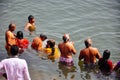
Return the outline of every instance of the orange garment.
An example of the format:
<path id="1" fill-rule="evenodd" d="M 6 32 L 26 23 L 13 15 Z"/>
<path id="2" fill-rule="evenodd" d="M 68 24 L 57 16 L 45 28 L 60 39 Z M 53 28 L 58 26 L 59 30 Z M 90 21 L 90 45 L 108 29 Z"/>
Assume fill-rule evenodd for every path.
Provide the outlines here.
<path id="1" fill-rule="evenodd" d="M 96 58 L 100 59 L 101 57 L 101 56 L 97 48 L 89 47 L 90 48 L 86 48 L 80 51 L 79 60 L 84 59 L 84 62 L 85 64 L 96 63 Z"/>
<path id="2" fill-rule="evenodd" d="M 42 41 L 40 37 L 35 37 L 32 42 L 32 43 L 31 47 L 36 50 L 42 50 Z"/>
<path id="3" fill-rule="evenodd" d="M 9 29 L 8 31 L 6 31 L 5 35 L 6 43 L 5 47 L 8 53 L 9 56 L 10 54 L 10 46 L 12 45 L 16 45 L 16 41 L 15 36 Z"/>
<path id="4" fill-rule="evenodd" d="M 17 41 L 17 46 L 20 48 L 24 48 L 24 49 L 28 48 L 29 43 L 28 39 L 24 38 L 25 39 L 16 39 Z"/>

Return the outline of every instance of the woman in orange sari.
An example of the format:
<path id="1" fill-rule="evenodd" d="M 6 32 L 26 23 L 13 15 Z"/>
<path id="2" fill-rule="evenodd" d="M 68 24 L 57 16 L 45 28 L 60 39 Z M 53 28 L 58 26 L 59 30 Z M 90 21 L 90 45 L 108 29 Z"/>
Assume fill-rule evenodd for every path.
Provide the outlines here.
<path id="1" fill-rule="evenodd" d="M 19 50 L 20 48 L 19 53 L 21 53 L 25 50 L 23 49 L 27 49 L 29 45 L 29 43 L 28 39 L 24 38 L 23 36 L 23 32 L 22 31 L 18 31 L 17 34 L 16 38 L 17 44 L 16 44 L 19 48 Z"/>

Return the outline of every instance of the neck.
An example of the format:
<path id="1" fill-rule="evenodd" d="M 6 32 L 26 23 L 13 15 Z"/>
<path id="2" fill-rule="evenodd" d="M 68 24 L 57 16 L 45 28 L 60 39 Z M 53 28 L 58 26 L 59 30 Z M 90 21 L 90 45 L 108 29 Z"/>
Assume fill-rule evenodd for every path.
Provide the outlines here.
<path id="1" fill-rule="evenodd" d="M 18 58 L 18 55 L 14 55 L 16 56 L 11 56 L 11 58 Z"/>
<path id="2" fill-rule="evenodd" d="M 86 48 L 90 48 L 92 46 L 86 46 Z"/>

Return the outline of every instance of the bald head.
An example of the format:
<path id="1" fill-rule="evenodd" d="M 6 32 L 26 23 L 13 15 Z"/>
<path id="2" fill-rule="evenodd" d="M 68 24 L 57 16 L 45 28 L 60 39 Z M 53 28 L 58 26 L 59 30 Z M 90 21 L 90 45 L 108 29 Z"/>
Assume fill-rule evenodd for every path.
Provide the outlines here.
<path id="1" fill-rule="evenodd" d="M 66 42 L 70 40 L 70 38 L 69 34 L 64 34 L 63 37 L 63 41 Z"/>
<path id="2" fill-rule="evenodd" d="M 10 23 L 9 26 L 9 30 L 14 31 L 16 29 L 16 25 L 14 23 Z"/>
<path id="3" fill-rule="evenodd" d="M 92 39 L 89 38 L 84 41 L 85 45 L 87 48 L 91 46 L 92 46 Z"/>

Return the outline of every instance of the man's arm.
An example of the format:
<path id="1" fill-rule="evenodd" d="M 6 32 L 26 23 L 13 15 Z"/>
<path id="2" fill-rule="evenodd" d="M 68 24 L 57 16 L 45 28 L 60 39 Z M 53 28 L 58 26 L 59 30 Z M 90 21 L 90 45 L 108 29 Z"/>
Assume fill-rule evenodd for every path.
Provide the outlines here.
<path id="1" fill-rule="evenodd" d="M 25 79 L 23 80 L 31 80 L 29 73 L 28 68 L 26 61 L 25 62 L 24 67 L 25 65 L 24 70 L 24 77 Z"/>
<path id="2" fill-rule="evenodd" d="M 79 60 L 83 59 L 83 51 L 81 49 L 79 56 Z"/>

